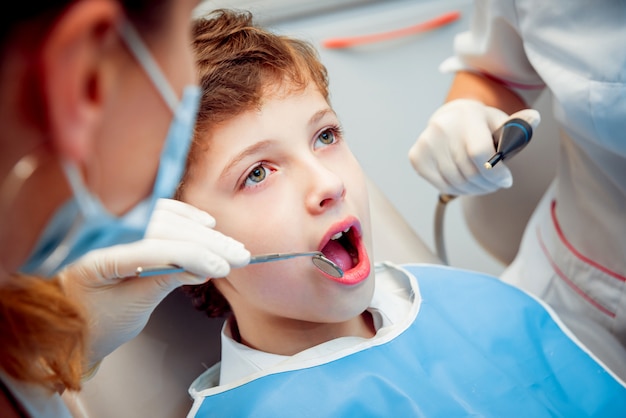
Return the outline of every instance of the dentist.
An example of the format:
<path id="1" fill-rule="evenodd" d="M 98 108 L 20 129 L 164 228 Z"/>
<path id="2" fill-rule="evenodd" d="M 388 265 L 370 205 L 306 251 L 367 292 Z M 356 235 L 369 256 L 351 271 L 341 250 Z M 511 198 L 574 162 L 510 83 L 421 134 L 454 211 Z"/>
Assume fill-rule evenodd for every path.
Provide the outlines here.
<path id="1" fill-rule="evenodd" d="M 190 19 L 197 1 L 56 0 L 15 3 L 0 17 L 0 125 L 0 408 L 5 416 L 60 417 L 70 416 L 59 395 L 66 389 L 80 390 L 81 380 L 94 373 L 101 359 L 140 332 L 153 309 L 170 291 L 183 284 L 200 284 L 209 278 L 227 275 L 231 266 L 247 264 L 250 255 L 241 244 L 212 230 L 215 221 L 206 213 L 170 199 L 180 178 L 190 143 L 199 97 L 190 42 Z M 177 264 L 188 272 L 168 276 L 134 277 L 137 268 L 158 264 Z"/>
<path id="2" fill-rule="evenodd" d="M 445 104 L 436 111 L 408 155 L 417 172 L 441 191 L 458 195 L 483 194 L 510 187 L 513 180 L 506 162 L 487 171 L 483 165 L 494 151 L 490 132 L 515 111 L 532 105 L 543 89 L 550 90 L 554 116 L 560 128 L 560 138 L 544 138 L 559 141 L 559 158 L 554 162 L 556 175 L 534 211 L 525 230 L 517 255 L 502 275 L 502 279 L 530 291 L 550 304 L 581 341 L 622 378 L 626 377 L 626 221 L 623 208 L 626 204 L 626 47 L 626 3 L 619 0 L 607 0 L 591 3 L 580 0 L 535 1 L 479 0 L 475 5 L 470 30 L 456 36 L 454 44 L 455 55 L 441 65 L 443 71 L 456 73 Z M 538 168 L 529 166 L 523 168 L 530 171 Z"/>

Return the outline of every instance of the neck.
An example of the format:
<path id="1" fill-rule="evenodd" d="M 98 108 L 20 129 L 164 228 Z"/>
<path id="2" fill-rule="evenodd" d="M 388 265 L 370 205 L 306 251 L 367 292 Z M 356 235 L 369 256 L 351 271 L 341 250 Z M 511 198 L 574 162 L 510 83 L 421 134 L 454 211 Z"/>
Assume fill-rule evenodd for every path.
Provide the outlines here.
<path id="1" fill-rule="evenodd" d="M 48 221 L 54 213 L 55 209 L 67 199 L 70 194 L 69 188 L 64 180 L 59 163 L 47 150 L 40 148 L 19 159 L 9 167 L 3 165 L 0 183 L 1 202 L 0 207 L 0 264 L 6 273 L 14 273 L 24 262 L 32 250 Z"/>
<path id="2" fill-rule="evenodd" d="M 294 355 L 304 350 L 337 338 L 352 336 L 366 338 L 372 338 L 376 333 L 371 315 L 367 310 L 363 313 L 347 321 L 338 323 L 318 323 L 294 320 L 283 318 L 277 318 L 273 321 L 264 321 L 261 326 L 257 317 L 252 321 L 247 321 L 233 317 L 230 320 L 230 329 L 231 335 L 236 341 L 255 349 L 270 353 L 289 356 Z"/>

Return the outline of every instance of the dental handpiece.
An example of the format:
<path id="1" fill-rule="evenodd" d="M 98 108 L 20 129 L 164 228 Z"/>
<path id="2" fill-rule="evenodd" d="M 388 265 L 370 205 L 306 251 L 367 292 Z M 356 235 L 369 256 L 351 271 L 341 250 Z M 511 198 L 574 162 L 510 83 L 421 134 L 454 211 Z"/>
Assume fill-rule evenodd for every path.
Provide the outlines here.
<path id="1" fill-rule="evenodd" d="M 526 146 L 530 141 L 533 134 L 533 130 L 538 124 L 540 120 L 539 113 L 533 109 L 525 109 L 512 114 L 506 122 L 492 133 L 493 142 L 497 152 L 484 164 L 485 168 L 490 169 L 494 167 L 498 162 L 514 156 Z"/>
<path id="2" fill-rule="evenodd" d="M 512 157 L 524 148 L 530 141 L 532 137 L 533 131 L 538 125 L 540 121 L 540 116 L 539 112 L 533 109 L 524 109 L 510 115 L 508 119 L 498 128 L 492 134 L 492 138 L 496 153 L 483 165 L 487 169 L 491 169 L 499 162 Z M 435 212 L 434 227 L 434 237 L 436 254 L 444 264 L 448 264 L 447 254 L 445 248 L 443 226 L 443 220 L 447 203 L 455 199 L 458 195 L 450 194 L 440 194 Z"/>
<path id="3" fill-rule="evenodd" d="M 269 254 L 259 255 L 251 257 L 249 264 L 254 264 L 284 260 L 297 257 L 310 256 L 314 265 L 323 272 L 335 278 L 341 278 L 344 274 L 343 270 L 336 264 L 318 251 L 312 252 L 275 253 Z M 182 268 L 174 265 L 162 265 L 164 266 L 137 267 L 136 272 L 136 277 L 145 277 L 158 275 L 180 273 L 186 271 Z"/>

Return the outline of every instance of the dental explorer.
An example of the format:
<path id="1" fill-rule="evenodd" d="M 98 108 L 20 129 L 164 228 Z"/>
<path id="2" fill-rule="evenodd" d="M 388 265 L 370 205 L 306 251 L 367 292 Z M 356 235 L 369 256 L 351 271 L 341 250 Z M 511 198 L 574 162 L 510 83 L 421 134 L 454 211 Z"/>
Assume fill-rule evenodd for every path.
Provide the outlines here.
<path id="1" fill-rule="evenodd" d="M 342 278 L 344 274 L 343 270 L 336 264 L 318 251 L 312 252 L 275 253 L 269 254 L 259 255 L 251 257 L 249 264 L 255 264 L 283 260 L 297 257 L 310 256 L 314 265 L 323 272 L 335 278 Z M 170 274 L 184 272 L 184 269 L 174 265 L 166 265 L 162 266 L 142 267 L 136 268 L 136 277 L 144 277 L 165 274 Z"/>
<path id="2" fill-rule="evenodd" d="M 496 152 L 483 166 L 487 169 L 492 169 L 497 163 L 506 159 L 511 158 L 524 148 L 531 140 L 534 128 L 536 128 L 540 121 L 540 115 L 535 109 L 524 109 L 513 114 L 498 128 L 492 132 L 492 136 L 493 142 Z M 438 201 L 435 213 L 434 228 L 434 237 L 436 254 L 444 264 L 448 265 L 448 261 L 444 241 L 443 222 L 445 209 L 447 204 L 458 196 L 457 195 L 441 193 L 438 198 Z"/>

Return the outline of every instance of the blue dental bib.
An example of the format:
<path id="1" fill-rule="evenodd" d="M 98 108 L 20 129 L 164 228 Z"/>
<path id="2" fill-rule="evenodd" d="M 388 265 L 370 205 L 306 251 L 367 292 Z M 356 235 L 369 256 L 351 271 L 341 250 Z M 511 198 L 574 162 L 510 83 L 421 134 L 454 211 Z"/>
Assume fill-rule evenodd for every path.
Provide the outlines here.
<path id="1" fill-rule="evenodd" d="M 376 345 L 369 345 L 346 356 L 293 370 L 279 371 L 267 370 L 264 374 L 232 384 L 210 388 L 192 393 L 197 398 L 189 417 L 468 417 L 624 417 L 626 413 L 626 387 L 574 341 L 542 304 L 524 292 L 486 275 L 447 267 L 410 265 L 403 268 L 418 279 L 419 291 L 415 280 L 411 280 L 413 290 L 422 294 L 418 313 L 390 339 Z"/>

